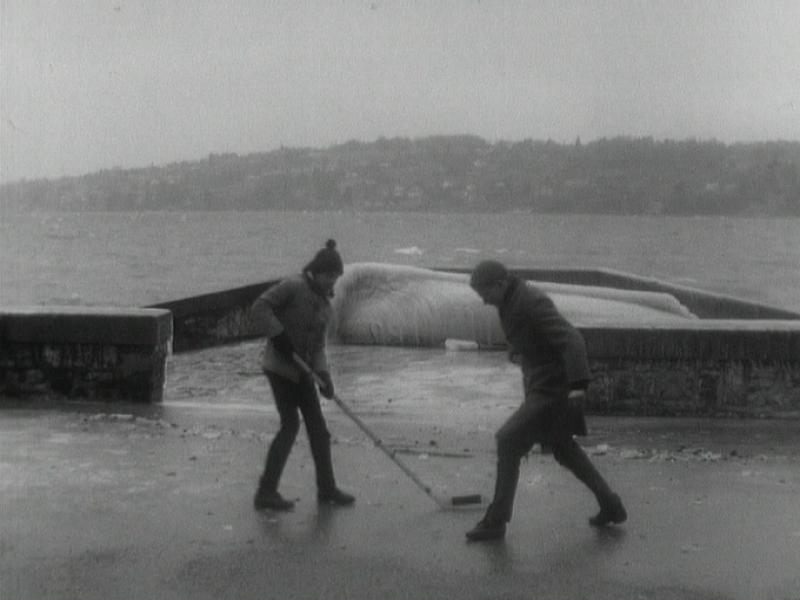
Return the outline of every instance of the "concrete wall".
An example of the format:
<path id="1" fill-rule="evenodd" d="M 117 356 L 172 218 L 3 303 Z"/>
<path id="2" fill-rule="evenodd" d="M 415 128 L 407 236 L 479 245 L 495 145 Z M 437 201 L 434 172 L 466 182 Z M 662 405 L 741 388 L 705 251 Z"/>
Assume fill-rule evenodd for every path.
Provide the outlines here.
<path id="1" fill-rule="evenodd" d="M 182 352 L 234 342 L 261 335 L 263 328 L 251 310 L 251 306 L 261 293 L 278 281 L 271 281 L 154 305 L 150 308 L 169 310 L 173 318 L 173 351 Z"/>
<path id="2" fill-rule="evenodd" d="M 702 319 L 800 319 L 800 313 L 760 303 L 753 302 L 722 294 L 714 293 L 690 287 L 671 284 L 652 278 L 643 277 L 610 269 L 524 268 L 510 268 L 511 271 L 528 280 L 603 287 L 628 290 L 660 292 L 672 295 L 695 315 Z M 469 273 L 469 269 L 440 269 L 451 272 Z"/>
<path id="3" fill-rule="evenodd" d="M 648 327 L 625 326 L 582 328 L 594 378 L 587 400 L 587 411 L 598 414 L 624 414 L 674 416 L 731 416 L 800 418 L 800 321 L 756 320 L 703 320 L 686 322 L 679 327 L 660 325 Z"/>
<path id="4" fill-rule="evenodd" d="M 519 269 L 515 272 L 528 279 L 670 293 L 702 319 L 687 322 L 679 327 L 618 325 L 580 329 L 586 340 L 594 377 L 586 407 L 592 413 L 610 414 L 800 417 L 800 315 L 791 311 L 609 270 L 561 269 Z M 263 327 L 251 309 L 254 300 L 277 280 L 242 287 L 164 303 L 145 309 L 115 309 L 67 307 L 37 307 L 0 310 L 0 398 L 55 393 L 66 397 L 150 402 L 161 400 L 170 341 L 176 353 L 233 342 L 262 335 Z"/>
<path id="5" fill-rule="evenodd" d="M 39 396 L 144 402 L 161 401 L 165 380 L 165 369 L 172 338 L 172 319 L 169 311 L 152 309 L 128 309 L 93 307 L 46 307 L 0 308 L 0 402 L 5 398 L 27 398 Z"/>
<path id="6" fill-rule="evenodd" d="M 679 327 L 619 325 L 581 329 L 586 339 L 595 380 L 590 388 L 587 408 L 590 412 L 604 414 L 740 416 L 757 417 L 800 417 L 800 314 L 779 308 L 609 270 L 565 269 L 515 269 L 522 277 L 537 280 L 671 293 L 701 319 Z M 275 281 L 263 283 L 158 305 L 173 312 L 175 327 L 174 350 L 178 352 L 227 343 L 260 335 L 261 329 L 257 317 L 250 310 L 253 301 Z M 455 272 L 467 270 L 446 269 Z"/>
<path id="7" fill-rule="evenodd" d="M 256 298 L 278 280 L 269 281 L 154 305 L 150 308 L 167 309 L 173 314 L 174 337 L 173 350 L 178 352 L 198 349 L 260 336 L 264 329 L 250 309 Z M 665 292 L 671 294 L 701 319 L 782 320 L 800 319 L 800 314 L 783 309 L 688 287 L 670 285 L 654 279 L 603 269 L 513 269 L 521 276 L 528 279 L 633 290 Z M 469 272 L 465 269 L 440 269 L 452 272 Z"/>

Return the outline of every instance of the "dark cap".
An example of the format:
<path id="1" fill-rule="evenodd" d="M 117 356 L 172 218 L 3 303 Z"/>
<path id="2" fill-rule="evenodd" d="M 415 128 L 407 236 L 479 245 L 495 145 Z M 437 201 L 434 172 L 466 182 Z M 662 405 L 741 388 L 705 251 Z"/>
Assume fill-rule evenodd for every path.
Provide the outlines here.
<path id="1" fill-rule="evenodd" d="M 508 271 L 502 263 L 494 260 L 485 260 L 476 265 L 472 272 L 469 285 L 473 288 L 478 288 L 485 287 L 498 281 L 506 280 L 508 277 Z"/>
<path id="2" fill-rule="evenodd" d="M 319 273 L 336 273 L 340 275 L 343 273 L 343 262 L 336 248 L 336 241 L 330 238 L 326 243 L 326 247 L 318 251 L 313 259 L 304 267 L 303 272 L 307 271 L 314 274 Z"/>

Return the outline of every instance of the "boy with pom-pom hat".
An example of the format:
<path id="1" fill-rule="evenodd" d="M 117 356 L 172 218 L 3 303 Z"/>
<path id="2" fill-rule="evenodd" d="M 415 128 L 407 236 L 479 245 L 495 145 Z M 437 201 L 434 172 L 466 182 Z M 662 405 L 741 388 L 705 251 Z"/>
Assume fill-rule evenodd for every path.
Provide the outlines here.
<path id="1" fill-rule="evenodd" d="M 317 497 L 320 503 L 341 506 L 352 504 L 356 499 L 338 488 L 334 479 L 330 446 L 330 434 L 323 416 L 314 380 L 294 362 L 295 353 L 312 368 L 322 381 L 318 392 L 327 398 L 333 398 L 334 389 L 325 352 L 327 328 L 332 316 L 330 300 L 335 282 L 343 272 L 343 264 L 334 240 L 330 239 L 303 268 L 302 273 L 285 279 L 267 290 L 254 303 L 253 309 L 264 314 L 269 340 L 262 354 L 262 368 L 269 381 L 280 418 L 280 428 L 269 448 L 265 466 L 254 500 L 254 508 L 284 511 L 293 509 L 293 502 L 282 497 L 278 491 L 278 483 L 299 429 L 299 412 L 303 417 L 316 470 Z"/>

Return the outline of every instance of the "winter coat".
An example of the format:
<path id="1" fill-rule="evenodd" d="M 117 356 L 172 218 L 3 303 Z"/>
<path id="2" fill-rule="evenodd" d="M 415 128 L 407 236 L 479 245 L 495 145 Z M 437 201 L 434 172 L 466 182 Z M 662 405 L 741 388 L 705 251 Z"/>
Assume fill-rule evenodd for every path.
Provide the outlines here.
<path id="1" fill-rule="evenodd" d="M 521 363 L 526 402 L 534 404 L 541 413 L 541 421 L 535 425 L 544 431 L 566 427 L 571 434 L 586 435 L 586 428 L 582 408 L 567 401 L 569 390 L 586 388 L 591 377 L 585 343 L 582 336 L 558 311 L 551 299 L 543 292 L 514 276 L 499 308 L 499 314 L 503 330 L 509 345 L 509 353 L 512 361 Z"/>
<path id="2" fill-rule="evenodd" d="M 299 356 L 316 372 L 329 371 L 326 350 L 327 327 L 332 318 L 332 308 L 328 297 L 314 286 L 305 273 L 287 278 L 269 288 L 253 303 L 253 309 L 259 317 L 264 320 L 264 327 L 267 337 L 271 338 L 285 331 Z M 296 382 L 300 381 L 303 372 L 294 362 L 290 362 L 277 353 L 268 338 L 261 355 L 261 366 L 263 370 L 277 374 Z"/>

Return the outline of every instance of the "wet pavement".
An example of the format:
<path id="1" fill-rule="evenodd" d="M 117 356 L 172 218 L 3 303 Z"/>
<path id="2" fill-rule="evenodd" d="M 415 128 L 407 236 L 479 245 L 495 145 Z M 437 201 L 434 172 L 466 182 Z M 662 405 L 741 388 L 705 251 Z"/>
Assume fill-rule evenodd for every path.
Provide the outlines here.
<path id="1" fill-rule="evenodd" d="M 283 494 L 298 501 L 293 513 L 254 512 L 251 496 L 277 421 L 265 380 L 257 371 L 257 344 L 242 344 L 171 357 L 165 404 L 158 406 L 32 403 L 0 409 L 0 599 L 97 598 L 402 598 L 684 599 L 799 600 L 800 591 L 800 422 L 590 417 L 590 436 L 579 440 L 626 502 L 630 517 L 624 525 L 597 531 L 585 521 L 596 509 L 590 494 L 548 456 L 535 452 L 524 462 L 514 518 L 504 542 L 468 544 L 463 535 L 481 517 L 480 507 L 443 511 L 423 493 L 329 401 L 324 407 L 334 439 L 334 461 L 340 485 L 357 496 L 356 506 L 340 510 L 316 505 L 313 466 L 304 432 L 299 436 L 282 481 Z M 331 350 L 339 394 L 440 497 L 491 491 L 494 473 L 493 432 L 519 400 L 518 372 L 498 353 L 342 347 Z"/>

